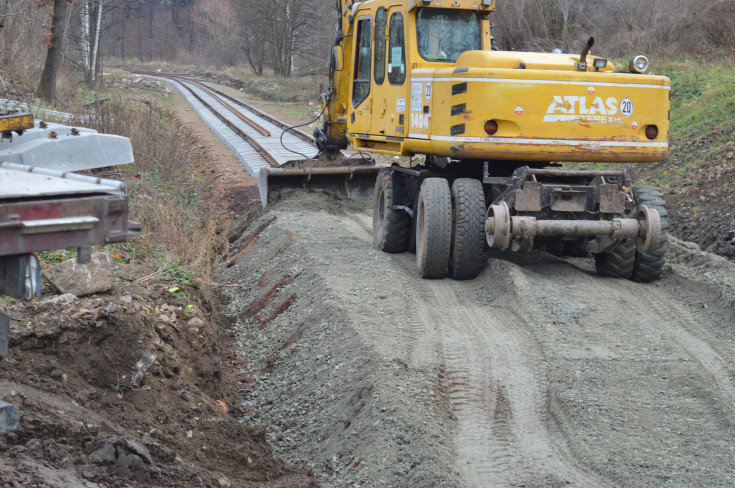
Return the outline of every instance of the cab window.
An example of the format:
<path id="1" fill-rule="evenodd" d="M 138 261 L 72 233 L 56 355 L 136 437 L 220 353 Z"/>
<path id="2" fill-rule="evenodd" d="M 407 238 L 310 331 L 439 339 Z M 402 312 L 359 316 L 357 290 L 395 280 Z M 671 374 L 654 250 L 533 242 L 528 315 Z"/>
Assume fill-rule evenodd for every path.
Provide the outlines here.
<path id="1" fill-rule="evenodd" d="M 353 106 L 356 107 L 366 98 L 370 90 L 371 76 L 371 43 L 372 31 L 371 33 L 372 22 L 370 18 L 358 20 L 356 48 L 355 55 L 356 59 L 353 86 Z"/>
<path id="2" fill-rule="evenodd" d="M 376 13 L 375 22 L 375 39 L 374 43 L 375 47 L 374 56 L 374 78 L 377 85 L 382 85 L 385 78 L 386 30 L 386 25 L 387 19 L 385 7 L 380 7 Z"/>
<path id="3" fill-rule="evenodd" d="M 417 41 L 419 54 L 427 61 L 448 62 L 453 62 L 465 51 L 481 49 L 481 32 L 479 19 L 475 11 L 428 8 L 420 8 L 417 13 Z"/>
<path id="4" fill-rule="evenodd" d="M 404 83 L 406 75 L 406 65 L 403 17 L 401 13 L 396 13 L 391 16 L 389 31 L 389 45 L 388 54 L 389 58 L 388 67 L 388 77 L 390 83 L 399 85 Z"/>

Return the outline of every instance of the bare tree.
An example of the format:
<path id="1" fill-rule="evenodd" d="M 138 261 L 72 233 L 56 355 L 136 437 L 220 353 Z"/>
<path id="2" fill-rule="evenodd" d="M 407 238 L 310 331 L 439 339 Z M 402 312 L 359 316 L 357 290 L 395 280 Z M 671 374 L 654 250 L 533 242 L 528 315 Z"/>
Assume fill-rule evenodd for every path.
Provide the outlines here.
<path id="1" fill-rule="evenodd" d="M 303 47 L 303 37 L 310 27 L 314 25 L 314 16 L 310 13 L 316 10 L 317 3 L 313 0 L 266 0 L 260 3 L 258 12 L 267 27 L 271 65 L 275 74 L 287 77 L 291 74 L 294 68 L 295 57 Z"/>
<path id="2" fill-rule="evenodd" d="M 44 100 L 51 101 L 55 98 L 56 90 L 56 75 L 61 64 L 69 0 L 53 0 L 53 5 L 52 22 L 48 44 L 48 49 L 45 63 L 40 82 L 37 91 L 37 95 Z"/>
<path id="3" fill-rule="evenodd" d="M 236 12 L 229 0 L 199 0 L 195 7 L 195 14 L 196 22 L 202 26 L 211 41 L 210 46 L 212 50 L 216 64 L 220 67 L 229 61 L 228 55 L 236 44 L 236 33 L 239 27 L 237 20 Z"/>
<path id="4" fill-rule="evenodd" d="M 104 7 L 103 0 L 90 0 L 81 2 L 81 8 L 79 13 L 81 33 L 81 53 L 82 55 L 80 64 L 84 74 L 85 80 L 91 87 L 97 83 L 98 75 L 97 69 L 99 49 L 100 35 L 102 29 L 103 11 Z"/>
<path id="5" fill-rule="evenodd" d="M 236 42 L 236 47 L 238 51 L 245 56 L 253 72 L 259 75 L 263 74 L 263 68 L 268 50 L 268 39 L 267 28 L 264 19 L 260 16 L 263 12 L 257 7 L 262 0 L 243 0 L 237 2 L 233 5 L 237 13 L 237 20 L 240 27 Z"/>

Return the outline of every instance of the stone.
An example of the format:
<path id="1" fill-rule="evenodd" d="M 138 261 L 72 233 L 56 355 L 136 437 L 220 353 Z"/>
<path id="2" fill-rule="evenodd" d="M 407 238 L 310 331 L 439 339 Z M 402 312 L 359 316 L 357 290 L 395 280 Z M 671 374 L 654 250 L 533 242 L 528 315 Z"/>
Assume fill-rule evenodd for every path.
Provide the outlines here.
<path id="1" fill-rule="evenodd" d="M 97 448 L 89 457 L 90 462 L 97 464 L 112 464 L 116 459 L 115 449 L 113 443 L 107 440 L 99 440 L 97 443 Z"/>
<path id="2" fill-rule="evenodd" d="M 71 293 L 64 293 L 66 294 L 59 295 L 45 300 L 40 303 L 42 305 L 52 305 L 62 303 L 70 303 L 77 299 L 77 296 Z"/>
<path id="3" fill-rule="evenodd" d="M 192 317 L 187 323 L 187 327 L 190 334 L 194 335 L 199 333 L 202 328 L 205 324 L 201 319 L 197 317 Z"/>
<path id="4" fill-rule="evenodd" d="M 90 480 L 92 480 L 96 477 L 97 473 L 97 471 L 94 466 L 88 464 L 81 467 L 81 474 L 83 478 Z"/>
<path id="5" fill-rule="evenodd" d="M 127 448 L 141 458 L 148 464 L 154 464 L 150 454 L 148 449 L 144 445 L 138 441 L 134 439 L 125 439 L 124 443 Z"/>
<path id="6" fill-rule="evenodd" d="M 695 251 L 701 251 L 701 246 L 698 244 L 693 242 L 681 241 L 681 245 L 686 248 Z"/>
<path id="7" fill-rule="evenodd" d="M 190 327 L 198 327 L 200 328 L 204 326 L 204 321 L 201 319 L 197 317 L 192 317 L 186 324 Z"/>
<path id="8" fill-rule="evenodd" d="M 63 262 L 50 267 L 43 272 L 44 276 L 62 293 L 80 296 L 107 291 L 114 289 L 113 259 L 108 253 L 94 253 L 89 264 L 79 264 L 75 258 Z"/>

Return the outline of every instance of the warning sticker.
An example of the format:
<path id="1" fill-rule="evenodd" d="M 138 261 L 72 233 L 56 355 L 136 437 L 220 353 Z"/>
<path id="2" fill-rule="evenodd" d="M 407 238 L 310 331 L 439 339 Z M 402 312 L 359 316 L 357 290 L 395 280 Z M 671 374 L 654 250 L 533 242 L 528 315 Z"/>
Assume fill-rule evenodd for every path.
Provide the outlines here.
<path id="1" fill-rule="evenodd" d="M 398 98 L 396 101 L 396 111 L 399 112 L 405 112 L 406 108 L 406 99 L 404 98 Z"/>
<path id="2" fill-rule="evenodd" d="M 412 82 L 411 99 L 411 112 L 422 112 L 423 91 L 423 87 L 421 82 Z"/>

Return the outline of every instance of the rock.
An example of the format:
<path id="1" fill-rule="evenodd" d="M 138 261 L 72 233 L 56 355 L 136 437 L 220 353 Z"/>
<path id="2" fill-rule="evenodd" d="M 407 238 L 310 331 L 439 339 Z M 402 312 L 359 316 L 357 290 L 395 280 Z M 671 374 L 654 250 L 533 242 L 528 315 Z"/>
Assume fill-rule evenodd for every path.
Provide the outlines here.
<path id="1" fill-rule="evenodd" d="M 113 443 L 107 440 L 103 439 L 97 442 L 97 448 L 89 457 L 90 462 L 103 465 L 106 464 L 112 464 L 116 460 L 115 449 Z"/>
<path id="2" fill-rule="evenodd" d="M 64 293 L 66 294 L 59 295 L 55 297 L 49 298 L 39 303 L 42 305 L 52 305 L 60 303 L 70 303 L 77 299 L 77 296 L 71 293 Z"/>
<path id="3" fill-rule="evenodd" d="M 81 404 L 85 404 L 89 399 L 90 394 L 89 390 L 84 389 L 78 392 L 75 396 L 76 401 L 80 403 Z"/>
<path id="4" fill-rule="evenodd" d="M 197 317 L 192 317 L 187 323 L 187 327 L 190 334 L 198 334 L 204 325 L 204 321 Z"/>
<path id="5" fill-rule="evenodd" d="M 153 461 L 147 448 L 143 444 L 136 440 L 132 439 L 125 439 L 125 446 L 131 451 L 144 460 L 147 464 L 153 464 Z"/>
<path id="6" fill-rule="evenodd" d="M 94 466 L 88 464 L 83 466 L 82 465 L 81 471 L 80 469 L 82 477 L 89 480 L 93 480 L 97 475 L 97 471 Z"/>
<path id="7" fill-rule="evenodd" d="M 164 314 L 160 314 L 155 318 L 156 325 L 163 324 L 171 324 L 176 322 L 176 319 L 174 314 L 168 315 Z"/>
<path id="8" fill-rule="evenodd" d="M 701 246 L 698 244 L 693 242 L 681 241 L 681 245 L 686 248 L 692 250 L 697 251 L 701 251 Z"/>
<path id="9" fill-rule="evenodd" d="M 114 289 L 114 278 L 112 269 L 113 261 L 112 257 L 106 253 L 96 253 L 91 256 L 91 261 L 88 265 L 78 263 L 76 258 L 51 266 L 42 273 L 62 293 L 80 296 Z"/>

